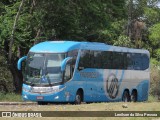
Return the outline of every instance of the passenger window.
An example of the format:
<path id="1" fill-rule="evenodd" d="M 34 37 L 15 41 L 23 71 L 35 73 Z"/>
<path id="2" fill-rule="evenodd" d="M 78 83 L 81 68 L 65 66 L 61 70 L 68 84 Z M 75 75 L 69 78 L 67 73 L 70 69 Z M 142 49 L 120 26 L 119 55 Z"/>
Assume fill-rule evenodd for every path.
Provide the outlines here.
<path id="1" fill-rule="evenodd" d="M 105 69 L 114 69 L 137 70 L 144 70 L 148 68 L 149 66 L 149 59 L 147 55 L 146 54 L 136 53 L 129 53 L 121 52 L 103 51 L 95 51 L 83 50 L 82 52 L 81 50 L 81 55 L 79 63 L 79 68 L 83 68 L 81 69 L 88 68 Z"/>
<path id="2" fill-rule="evenodd" d="M 93 67 L 96 68 L 102 68 L 102 58 L 101 51 L 94 51 L 94 55 L 93 58 L 90 59 L 94 61 Z"/>
<path id="3" fill-rule="evenodd" d="M 145 70 L 149 68 L 149 58 L 146 54 L 142 54 L 142 70 Z"/>
<path id="4" fill-rule="evenodd" d="M 127 68 L 128 70 L 132 70 L 133 69 L 133 65 L 132 54 L 131 53 L 127 53 L 127 65 L 128 63 Z"/>
<path id="5" fill-rule="evenodd" d="M 115 69 L 124 69 L 124 62 L 123 57 L 123 53 L 118 52 L 114 52 L 113 55 L 113 64 L 112 68 Z"/>
<path id="6" fill-rule="evenodd" d="M 133 53 L 132 56 L 133 62 L 134 70 L 141 70 L 142 68 L 142 63 L 141 54 L 137 53 Z"/>
<path id="7" fill-rule="evenodd" d="M 103 51 L 102 54 L 102 68 L 105 69 L 112 69 L 112 52 L 107 51 Z"/>
<path id="8" fill-rule="evenodd" d="M 90 68 L 91 66 L 90 52 L 89 50 L 82 50 L 81 52 L 79 64 L 78 69 L 81 70 L 81 69 Z"/>
<path id="9" fill-rule="evenodd" d="M 124 69 L 127 69 L 128 67 L 128 62 L 127 57 L 127 53 L 123 53 L 124 66 Z"/>

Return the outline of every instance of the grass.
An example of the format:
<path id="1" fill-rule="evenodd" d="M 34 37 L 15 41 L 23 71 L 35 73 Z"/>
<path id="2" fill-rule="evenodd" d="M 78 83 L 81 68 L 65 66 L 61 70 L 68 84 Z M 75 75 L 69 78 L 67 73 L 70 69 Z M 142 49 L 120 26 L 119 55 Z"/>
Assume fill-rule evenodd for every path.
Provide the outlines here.
<path id="1" fill-rule="evenodd" d="M 22 102 L 22 99 L 20 94 L 11 93 L 3 94 L 5 93 L 0 93 L 0 102 Z"/>
<path id="2" fill-rule="evenodd" d="M 96 103 L 86 104 L 76 105 L 68 104 L 64 104 L 56 105 L 58 104 L 41 105 L 11 105 L 5 108 L 6 111 L 160 111 L 160 107 L 159 102 L 139 102 L 135 103 L 131 102 L 126 103 L 122 102 L 113 102 L 109 103 L 108 102 L 104 103 Z M 0 107 L 0 111 L 3 111 L 4 109 L 4 107 Z M 127 107 L 124 108 L 124 103 Z M 2 104 L 1 106 L 3 106 Z"/>
<path id="3" fill-rule="evenodd" d="M 148 99 L 149 100 L 145 102 L 159 102 L 158 97 L 152 96 L 154 95 L 149 95 Z"/>
<path id="4" fill-rule="evenodd" d="M 113 102 L 99 103 L 83 104 L 79 105 L 63 104 L 58 105 L 56 104 L 51 104 L 42 106 L 38 105 L 11 105 L 7 106 L 3 105 L 0 105 L 0 111 L 31 111 L 29 112 L 34 111 L 160 111 L 160 106 L 158 101 L 156 97 L 150 96 L 149 97 L 148 101 L 144 102 L 135 102 L 137 103 L 131 102 L 126 103 L 122 102 Z M 51 120 L 55 120 L 53 119 L 60 120 L 64 120 L 62 119 L 71 120 L 108 120 L 106 119 L 111 120 L 160 120 L 160 118 L 152 117 L 64 117 L 66 118 L 61 117 L 57 117 L 49 118 L 51 117 L 48 117 L 44 118 L 32 118 L 34 120 L 44 120 L 42 119 Z M 7 93 L 9 94 L 0 94 L 0 101 L 10 102 L 13 101 L 21 102 L 21 95 L 16 94 L 12 93 Z M 15 118 L 13 119 L 20 120 L 29 120 L 30 118 Z M 11 120 L 11 118 L 3 118 L 3 120 Z M 123 107 L 124 105 L 128 107 Z"/>
<path id="5" fill-rule="evenodd" d="M 5 93 L 0 93 L 0 102 L 22 102 L 23 101 L 21 97 L 21 94 L 10 93 L 4 94 Z M 146 102 L 158 102 L 158 98 L 153 96 L 154 95 L 149 95 L 148 101 Z"/>

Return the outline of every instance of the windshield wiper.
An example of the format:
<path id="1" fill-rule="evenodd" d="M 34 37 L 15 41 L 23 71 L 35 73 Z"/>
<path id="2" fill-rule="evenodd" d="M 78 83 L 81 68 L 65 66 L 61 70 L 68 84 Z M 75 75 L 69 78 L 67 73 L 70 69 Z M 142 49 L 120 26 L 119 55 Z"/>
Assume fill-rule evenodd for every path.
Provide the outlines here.
<path id="1" fill-rule="evenodd" d="M 35 84 L 31 82 L 31 86 L 35 86 Z"/>
<path id="2" fill-rule="evenodd" d="M 33 82 L 25 81 L 25 83 L 31 85 L 31 86 L 35 86 L 35 84 Z"/>

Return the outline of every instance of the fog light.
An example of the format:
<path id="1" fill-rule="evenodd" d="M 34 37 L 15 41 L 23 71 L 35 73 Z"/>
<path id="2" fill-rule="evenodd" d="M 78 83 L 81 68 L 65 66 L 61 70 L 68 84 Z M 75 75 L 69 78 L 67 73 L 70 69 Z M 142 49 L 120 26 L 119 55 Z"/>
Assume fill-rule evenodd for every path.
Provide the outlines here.
<path id="1" fill-rule="evenodd" d="M 26 99 L 28 99 L 27 95 L 22 96 Z"/>
<path id="2" fill-rule="evenodd" d="M 59 99 L 59 96 L 57 96 L 53 99 Z"/>

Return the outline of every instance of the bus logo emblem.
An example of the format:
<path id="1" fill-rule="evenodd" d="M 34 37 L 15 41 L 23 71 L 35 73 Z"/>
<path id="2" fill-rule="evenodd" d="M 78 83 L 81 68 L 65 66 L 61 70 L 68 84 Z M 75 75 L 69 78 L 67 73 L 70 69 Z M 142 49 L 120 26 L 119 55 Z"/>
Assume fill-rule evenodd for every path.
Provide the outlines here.
<path id="1" fill-rule="evenodd" d="M 43 75 L 41 78 L 42 83 L 43 82 L 46 82 L 46 77 Z"/>
<path id="2" fill-rule="evenodd" d="M 118 80 L 115 74 L 114 75 L 113 73 L 109 75 L 106 82 L 106 90 L 108 94 L 111 99 L 115 99 L 117 96 L 119 89 Z"/>

